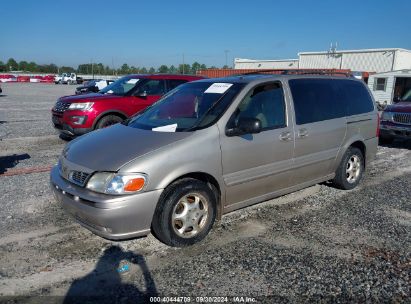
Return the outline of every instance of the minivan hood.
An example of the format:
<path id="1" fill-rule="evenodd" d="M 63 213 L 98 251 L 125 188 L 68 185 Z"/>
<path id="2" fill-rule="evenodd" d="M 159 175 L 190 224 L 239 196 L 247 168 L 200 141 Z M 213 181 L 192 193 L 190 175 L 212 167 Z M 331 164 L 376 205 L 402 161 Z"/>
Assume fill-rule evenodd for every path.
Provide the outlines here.
<path id="1" fill-rule="evenodd" d="M 89 93 L 91 94 L 83 95 L 76 95 L 64 96 L 60 98 L 59 97 L 59 101 L 72 103 L 75 102 L 85 102 L 94 101 L 105 100 L 110 99 L 108 100 L 119 99 L 124 98 L 124 96 L 120 96 L 111 94 L 109 94 Z"/>
<path id="2" fill-rule="evenodd" d="M 156 132 L 149 130 L 144 130 L 133 128 L 121 124 L 117 124 L 110 127 L 94 131 L 80 137 L 74 140 L 68 144 L 63 152 L 63 156 L 69 161 L 95 171 L 118 171 L 122 166 L 138 157 L 188 137 L 193 133 L 189 132 Z"/>
<path id="3" fill-rule="evenodd" d="M 386 107 L 385 111 L 394 112 L 407 113 L 411 112 L 411 102 L 407 101 L 403 102 L 399 102 L 395 104 L 389 105 Z"/>

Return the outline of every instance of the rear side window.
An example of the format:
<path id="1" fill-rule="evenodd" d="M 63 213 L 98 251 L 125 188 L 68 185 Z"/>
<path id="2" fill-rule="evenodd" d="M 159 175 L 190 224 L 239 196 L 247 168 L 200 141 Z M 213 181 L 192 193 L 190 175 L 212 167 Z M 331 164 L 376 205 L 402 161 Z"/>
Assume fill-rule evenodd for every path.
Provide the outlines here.
<path id="1" fill-rule="evenodd" d="M 170 91 L 177 87 L 178 86 L 182 84 L 187 82 L 187 80 L 174 79 L 170 79 L 169 81 L 168 79 L 168 91 Z"/>
<path id="2" fill-rule="evenodd" d="M 289 81 L 291 91 L 294 103 L 296 122 L 299 125 L 337 118 L 345 116 L 344 104 L 339 100 L 338 93 L 332 79 L 294 79 Z"/>
<path id="3" fill-rule="evenodd" d="M 363 84 L 358 81 L 346 79 L 295 79 L 289 81 L 291 92 L 293 97 L 296 119 L 296 123 L 299 125 L 359 114 L 371 112 L 374 108 L 373 102 L 370 95 Z"/>
<path id="4" fill-rule="evenodd" d="M 366 113 L 370 112 L 374 110 L 374 104 L 372 99 L 368 91 L 362 83 L 357 81 L 343 80 L 334 80 L 338 87 L 343 102 L 345 103 L 346 113 L 347 116 Z"/>

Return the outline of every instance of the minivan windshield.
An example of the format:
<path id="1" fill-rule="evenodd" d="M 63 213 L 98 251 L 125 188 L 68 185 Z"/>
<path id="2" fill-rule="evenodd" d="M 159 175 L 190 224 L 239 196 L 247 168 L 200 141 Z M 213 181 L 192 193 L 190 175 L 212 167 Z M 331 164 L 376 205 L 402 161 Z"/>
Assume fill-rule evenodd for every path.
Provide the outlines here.
<path id="1" fill-rule="evenodd" d="M 181 85 L 164 96 L 157 102 L 142 112 L 139 113 L 130 120 L 127 125 L 134 128 L 157 131 L 168 132 L 174 132 L 191 131 L 200 128 L 206 127 L 214 123 L 222 114 L 231 103 L 233 99 L 241 90 L 245 84 L 233 83 L 191 82 L 186 84 Z"/>
<path id="2" fill-rule="evenodd" d="M 119 79 L 115 81 L 106 87 L 99 91 L 99 93 L 104 94 L 111 94 L 119 96 L 123 96 L 130 92 L 137 84 L 138 83 L 140 79 L 136 78 L 131 78 L 130 76 L 126 76 Z"/>

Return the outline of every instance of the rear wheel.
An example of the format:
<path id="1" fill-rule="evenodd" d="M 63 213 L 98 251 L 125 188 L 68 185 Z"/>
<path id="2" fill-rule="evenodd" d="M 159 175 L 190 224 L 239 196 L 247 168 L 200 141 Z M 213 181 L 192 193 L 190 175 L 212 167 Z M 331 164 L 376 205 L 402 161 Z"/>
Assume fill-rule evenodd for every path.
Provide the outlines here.
<path id="1" fill-rule="evenodd" d="M 154 235 L 161 241 L 167 245 L 176 247 L 189 246 L 202 240 L 210 231 L 215 220 L 216 214 L 216 199 L 214 194 L 210 188 L 205 183 L 195 179 L 187 178 L 176 182 L 166 188 L 158 204 L 153 220 L 152 227 Z"/>
<path id="2" fill-rule="evenodd" d="M 95 128 L 96 129 L 100 129 L 108 127 L 112 125 L 123 121 L 124 120 L 120 117 L 116 115 L 109 115 L 102 117 L 97 124 Z"/>
<path id="3" fill-rule="evenodd" d="M 363 175 L 364 170 L 365 166 L 364 161 L 364 157 L 360 149 L 354 147 L 350 147 L 345 153 L 337 170 L 335 178 L 332 181 L 335 186 L 341 189 L 345 190 L 349 190 L 355 188 L 359 183 Z"/>

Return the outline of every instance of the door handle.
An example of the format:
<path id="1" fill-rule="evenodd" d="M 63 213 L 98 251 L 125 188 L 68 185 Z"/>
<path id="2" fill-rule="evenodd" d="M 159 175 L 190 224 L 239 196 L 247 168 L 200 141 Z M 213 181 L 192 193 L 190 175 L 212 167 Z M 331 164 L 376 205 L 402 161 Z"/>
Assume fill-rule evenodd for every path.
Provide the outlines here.
<path id="1" fill-rule="evenodd" d="M 291 133 L 289 132 L 285 132 L 281 133 L 279 137 L 281 139 L 279 140 L 286 141 L 290 141 L 291 139 Z"/>
<path id="2" fill-rule="evenodd" d="M 303 129 L 299 129 L 298 132 L 298 136 L 301 138 L 307 137 L 308 135 L 308 130 L 304 128 Z"/>

